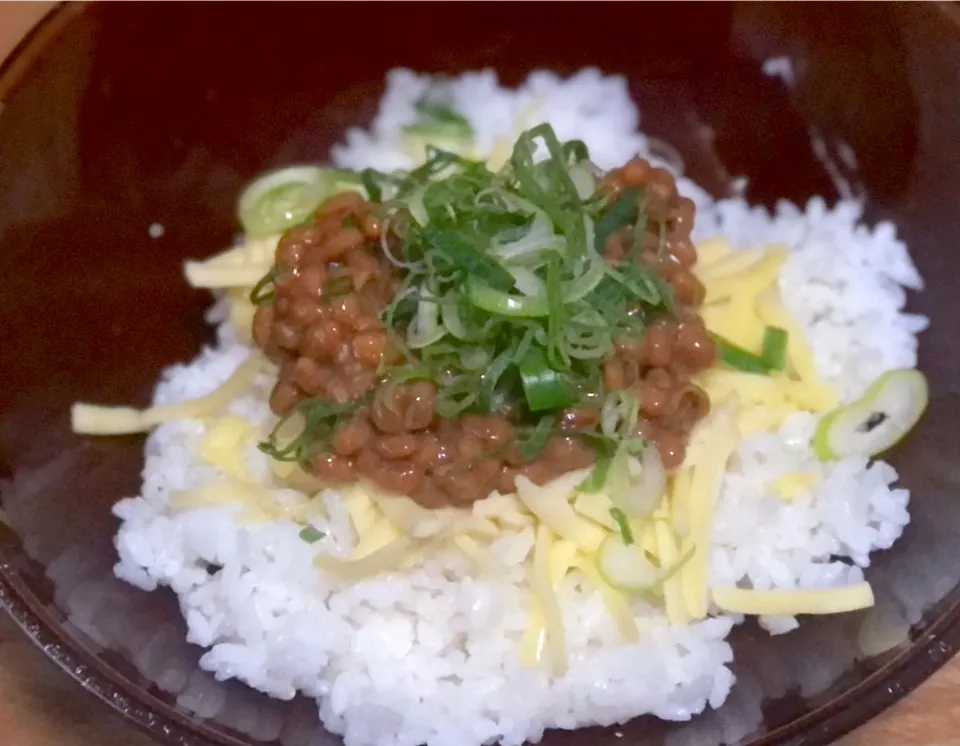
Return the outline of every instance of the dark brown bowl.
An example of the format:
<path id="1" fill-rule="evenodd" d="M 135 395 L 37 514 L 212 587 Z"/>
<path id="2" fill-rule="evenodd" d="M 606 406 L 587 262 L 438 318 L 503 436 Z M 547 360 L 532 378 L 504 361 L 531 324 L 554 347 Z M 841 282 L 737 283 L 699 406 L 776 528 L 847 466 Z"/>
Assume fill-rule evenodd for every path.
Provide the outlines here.
<path id="1" fill-rule="evenodd" d="M 370 120 L 387 69 L 399 64 L 430 72 L 496 66 L 510 83 L 538 65 L 566 71 L 593 64 L 628 75 L 648 132 L 673 142 L 685 155 L 691 176 L 719 194 L 733 175 L 747 174 L 754 202 L 837 194 L 810 146 L 811 130 L 854 147 L 869 197 L 868 219 L 894 218 L 930 287 L 910 303 L 934 322 L 922 339 L 921 366 L 931 380 L 933 400 L 929 415 L 895 460 L 913 496 L 912 522 L 894 550 L 878 555 L 869 571 L 881 611 L 910 623 L 909 640 L 880 656 L 864 657 L 856 641 L 870 614 L 808 620 L 797 633 L 773 639 L 747 625 L 735 632 L 737 686 L 724 709 L 674 727 L 643 718 L 619 728 L 548 734 L 547 742 L 613 744 L 826 743 L 889 705 L 943 664 L 960 640 L 960 466 L 960 356 L 954 354 L 960 323 L 957 296 L 960 175 L 960 35 L 956 8 L 931 4 L 755 5 L 514 5 L 497 11 L 482 5 L 105 4 L 64 6 L 51 14 L 5 65 L 0 81 L 0 341 L 0 506 L 0 604 L 65 671 L 165 744 L 337 743 L 319 728 L 310 701 L 276 702 L 235 684 L 219 684 L 195 666 L 201 650 L 187 644 L 173 597 L 165 592 L 142 593 L 112 578 L 113 501 L 137 492 L 142 439 L 79 439 L 69 433 L 68 407 L 76 399 L 145 404 L 160 368 L 192 356 L 209 336 L 200 316 L 209 299 L 181 281 L 181 260 L 224 247 L 234 233 L 234 202 L 242 183 L 270 165 L 322 159 L 347 126 Z M 798 76 L 793 88 L 760 72 L 763 58 L 789 55 Z M 154 221 L 167 229 L 161 239 L 147 236 Z"/>

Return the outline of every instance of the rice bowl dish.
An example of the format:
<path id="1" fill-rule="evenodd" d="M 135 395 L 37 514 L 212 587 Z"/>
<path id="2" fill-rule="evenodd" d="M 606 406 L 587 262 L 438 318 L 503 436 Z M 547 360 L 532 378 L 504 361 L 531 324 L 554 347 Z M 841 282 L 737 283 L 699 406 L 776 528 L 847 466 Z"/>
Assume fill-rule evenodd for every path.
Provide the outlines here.
<path id="1" fill-rule="evenodd" d="M 192 643 L 208 648 L 200 664 L 221 679 L 233 678 L 284 700 L 300 692 L 316 699 L 324 725 L 351 746 L 536 742 L 546 729 L 617 723 L 645 714 L 680 721 L 722 704 L 735 684 L 727 634 L 749 614 L 772 634 L 788 633 L 803 614 L 844 612 L 873 603 L 865 572 L 872 551 L 891 547 L 909 521 L 908 496 L 891 465 L 875 458 L 915 425 L 925 405 L 925 387 L 916 366 L 917 339 L 927 319 L 902 313 L 906 290 L 921 290 L 921 280 L 890 223 L 867 228 L 856 202 L 779 205 L 774 215 L 739 200 L 712 200 L 643 134 L 624 80 L 587 69 L 569 79 L 536 72 L 518 89 L 502 88 L 490 71 L 445 81 L 394 70 L 371 131 L 348 131 L 304 217 L 296 200 L 281 211 L 295 226 L 273 223 L 256 198 L 240 211 L 247 234 L 229 251 L 185 268 L 190 283 L 218 294 L 208 320 L 217 327 L 217 342 L 192 362 L 167 369 L 146 412 L 76 406 L 74 429 L 96 435 L 149 430 L 141 495 L 118 502 L 117 576 L 147 591 L 167 585 L 177 594 Z M 648 280 L 660 294 L 629 317 L 641 336 L 658 324 L 702 324 L 713 341 L 703 366 L 641 363 L 617 386 L 612 360 L 630 359 L 619 327 L 593 346 L 578 338 L 583 365 L 552 362 L 553 331 L 529 335 L 510 391 L 526 408 L 515 416 L 512 398 L 476 398 L 495 360 L 511 344 L 494 341 L 486 357 L 464 352 L 483 347 L 467 334 L 456 348 L 463 385 L 443 419 L 503 415 L 511 428 L 505 442 L 530 444 L 530 459 L 502 452 L 489 480 L 454 481 L 431 464 L 417 482 L 389 481 L 388 459 L 334 473 L 337 442 L 316 443 L 351 422 L 329 407 L 305 443 L 311 392 L 298 384 L 295 401 L 278 401 L 289 349 L 275 343 L 276 318 L 258 338 L 257 317 L 284 297 L 275 265 L 284 236 L 345 193 L 351 206 L 396 203 L 421 229 L 437 222 L 422 194 L 465 172 L 490 181 L 484 188 L 527 199 L 515 186 L 518 144 L 529 144 L 529 168 L 551 161 L 549 133 L 571 158 L 562 165 L 588 183 L 576 193 L 584 221 L 565 233 L 558 225 L 571 210 L 549 215 L 549 231 L 532 239 L 537 217 L 499 245 L 501 267 L 520 268 L 502 295 L 470 293 L 480 269 L 443 281 L 402 254 L 383 258 L 383 275 L 423 278 L 406 320 L 383 327 L 402 332 L 416 364 L 458 335 L 436 307 L 443 292 L 463 295 L 505 328 L 538 329 L 550 259 L 537 263 L 558 238 L 573 263 L 598 246 L 606 257 L 572 278 L 564 305 L 607 298 L 596 278 L 629 271 L 607 242 L 653 235 L 649 256 L 664 252 L 670 218 L 647 217 L 625 174 L 631 162 L 673 177 L 661 209 L 694 204 L 690 298 L 651 268 Z M 669 369 L 677 389 L 702 391 L 710 406 L 668 421 L 644 395 L 650 367 Z M 596 452 L 562 451 L 551 463 L 542 453 L 552 440 L 588 439 L 586 430 L 563 430 L 560 414 L 538 430 L 539 422 L 594 401 Z M 318 397 L 344 406 L 384 383 L 382 350 L 368 382 L 356 373 L 316 386 L 355 385 L 358 391 Z M 413 173 L 440 152 L 454 155 L 410 194 L 377 174 Z M 258 198 L 292 182 L 317 187 L 309 170 L 246 194 Z M 420 371 L 395 387 L 430 380 L 438 398 L 454 381 Z M 383 219 L 364 240 L 375 253 L 388 233 Z M 558 371 L 586 395 L 575 401 L 554 379 Z M 529 353 L 540 345 L 547 363 L 530 373 Z M 586 237 L 581 255 L 568 250 L 575 230 Z M 382 440 L 391 433 L 374 419 L 369 429 Z M 508 209 L 539 216 L 541 204 Z"/>

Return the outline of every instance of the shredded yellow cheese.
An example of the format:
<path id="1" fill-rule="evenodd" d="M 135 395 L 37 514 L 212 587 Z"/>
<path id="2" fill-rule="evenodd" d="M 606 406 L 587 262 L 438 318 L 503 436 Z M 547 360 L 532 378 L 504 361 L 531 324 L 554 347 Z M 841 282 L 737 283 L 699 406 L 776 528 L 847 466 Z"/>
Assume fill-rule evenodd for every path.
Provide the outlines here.
<path id="1" fill-rule="evenodd" d="M 691 517 L 690 494 L 692 479 L 691 469 L 682 468 L 673 476 L 668 496 L 673 527 L 677 535 L 681 537 L 687 537 L 691 530 Z"/>
<path id="2" fill-rule="evenodd" d="M 494 573 L 501 572 L 504 568 L 502 563 L 497 559 L 484 547 L 467 534 L 456 535 L 453 540 L 454 544 L 472 561 L 477 569 L 483 573 Z"/>
<path id="3" fill-rule="evenodd" d="M 84 403 L 75 403 L 71 410 L 72 431 L 78 434 L 99 435 L 112 435 L 145 432 L 164 422 L 182 419 L 196 419 L 215 413 L 224 408 L 251 386 L 262 365 L 260 357 L 255 355 L 240 365 L 225 383 L 206 396 L 173 405 L 163 405 L 142 410 L 126 407 L 108 407 Z"/>
<path id="4" fill-rule="evenodd" d="M 247 238 L 245 244 L 228 249 L 202 261 L 187 261 L 184 265 L 184 274 L 189 284 L 195 288 L 219 289 L 228 288 L 252 288 L 272 267 L 279 235 L 260 239 Z"/>
<path id="5" fill-rule="evenodd" d="M 702 271 L 703 268 L 712 264 L 718 260 L 731 253 L 732 249 L 727 241 L 719 236 L 699 242 L 696 247 L 698 259 L 698 272 Z"/>
<path id="6" fill-rule="evenodd" d="M 475 517 L 490 520 L 506 528 L 515 529 L 521 529 L 533 526 L 535 522 L 534 518 L 521 502 L 517 498 L 515 494 L 505 495 L 495 492 L 486 498 L 473 503 L 472 512 Z"/>
<path id="7" fill-rule="evenodd" d="M 287 517 L 302 521 L 309 511 L 307 498 L 294 505 L 285 505 L 277 501 L 274 494 L 266 488 L 246 482 L 231 479 L 227 479 L 171 493 L 170 506 L 175 510 L 184 510 L 227 505 L 237 505 L 242 509 L 235 515 L 240 523 L 259 523 L 272 521 Z"/>
<path id="8" fill-rule="evenodd" d="M 539 521 L 560 536 L 573 542 L 581 549 L 590 553 L 595 552 L 606 536 L 608 532 L 590 521 L 577 514 L 568 501 L 569 497 L 588 472 L 586 469 L 571 472 L 541 487 L 534 484 L 524 476 L 517 477 L 516 483 L 518 496 L 521 501 Z"/>
<path id="9" fill-rule="evenodd" d="M 678 573 L 674 573 L 672 577 L 666 579 L 663 584 L 663 590 L 665 610 L 669 623 L 673 626 L 685 626 L 689 621 L 689 615 L 685 605 L 681 583 L 681 577 L 683 569 Z M 661 567 L 670 567 L 679 561 L 680 556 L 677 549 L 676 540 L 671 531 L 667 520 L 659 520 L 654 522 L 654 529 L 657 541 Z"/>
<path id="10" fill-rule="evenodd" d="M 720 238 L 721 243 L 727 248 L 727 252 L 713 260 L 705 260 L 700 255 L 700 251 L 698 247 L 698 262 L 694 270 L 703 283 L 713 282 L 720 278 L 747 273 L 754 269 L 764 257 L 764 251 L 732 251 L 727 243 Z M 707 302 L 714 302 L 714 298 Z"/>
<path id="11" fill-rule="evenodd" d="M 713 593 L 714 602 L 721 610 L 732 613 L 759 615 L 787 615 L 816 614 L 821 615 L 847 612 L 870 607 L 874 605 L 874 596 L 870 584 L 864 581 L 847 587 L 813 590 L 780 590 L 764 591 L 735 588 L 714 588 Z"/>
<path id="12" fill-rule="evenodd" d="M 684 541 L 685 550 L 689 544 L 696 551 L 679 573 L 682 581 L 685 607 L 692 618 L 696 620 L 706 617 L 709 605 L 707 581 L 709 563 L 711 531 L 715 504 L 719 494 L 727 462 L 738 444 L 740 439 L 734 414 L 736 406 L 735 401 L 725 401 L 702 422 L 701 437 L 703 445 L 697 461 L 693 465 L 689 496 L 690 537 Z"/>
<path id="13" fill-rule="evenodd" d="M 317 555 L 314 559 L 315 566 L 345 581 L 357 581 L 380 574 L 392 572 L 418 561 L 430 550 L 438 547 L 448 537 L 442 536 L 434 537 L 425 541 L 418 541 L 402 535 L 395 540 L 358 559 L 344 560 L 323 554 Z"/>
<path id="14" fill-rule="evenodd" d="M 402 536 L 388 519 L 380 517 L 371 525 L 366 527 L 362 533 L 358 532 L 358 542 L 353 552 L 353 560 L 359 560 L 370 556 L 399 540 Z"/>
<path id="15" fill-rule="evenodd" d="M 542 653 L 552 674 L 556 676 L 563 676 L 567 669 L 566 641 L 562 616 L 558 598 L 554 588 L 552 572 L 558 573 L 557 565 L 551 566 L 554 547 L 554 537 L 552 531 L 545 525 L 541 524 L 537 529 L 533 565 L 530 575 L 533 594 L 543 619 L 543 628 L 535 630 L 536 647 L 539 658 Z M 573 558 L 572 552 L 567 560 L 567 567 L 563 569 L 564 574 Z M 531 623 L 530 628 L 534 629 L 535 625 Z"/>
<path id="16" fill-rule="evenodd" d="M 704 283 L 706 287 L 704 302 L 708 304 L 734 297 L 755 296 L 777 281 L 780 271 L 788 256 L 788 250 L 781 246 L 775 246 L 762 253 L 759 261 L 749 265 L 747 271 L 729 273 L 721 275 L 712 280 L 708 276 Z"/>
<path id="17" fill-rule="evenodd" d="M 614 506 L 612 500 L 606 495 L 602 493 L 578 493 L 573 503 L 573 508 L 576 513 L 611 531 L 617 529 L 617 525 L 612 517 L 611 510 Z"/>
<path id="18" fill-rule="evenodd" d="M 270 264 L 261 265 L 257 264 L 238 265 L 234 266 L 226 265 L 213 265 L 206 263 L 187 261 L 184 268 L 187 281 L 194 288 L 214 289 L 225 288 L 251 288 L 272 268 Z"/>
<path id="19" fill-rule="evenodd" d="M 366 491 L 358 486 L 346 491 L 344 503 L 351 521 L 352 526 L 359 542 L 364 534 L 369 531 L 382 515 L 374 502 Z"/>

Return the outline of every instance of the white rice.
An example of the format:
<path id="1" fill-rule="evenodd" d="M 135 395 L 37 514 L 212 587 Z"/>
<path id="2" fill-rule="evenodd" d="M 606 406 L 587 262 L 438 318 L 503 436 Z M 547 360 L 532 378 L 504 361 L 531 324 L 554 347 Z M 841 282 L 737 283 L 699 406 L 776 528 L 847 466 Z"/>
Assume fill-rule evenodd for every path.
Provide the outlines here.
<path id="1" fill-rule="evenodd" d="M 460 554 L 434 556 L 414 571 L 343 586 L 313 569 L 312 558 L 319 552 L 344 552 L 355 540 L 339 495 L 326 493 L 330 521 L 317 525 L 329 535 L 312 546 L 298 539 L 299 526 L 289 521 L 250 525 L 237 521 L 233 506 L 172 511 L 169 493 L 216 480 L 216 471 L 198 463 L 194 450 L 205 429 L 198 420 L 161 425 L 147 441 L 142 495 L 118 503 L 117 576 L 148 591 L 165 584 L 177 592 L 192 642 L 208 649 L 200 664 L 220 679 L 236 678 L 277 698 L 291 698 L 298 690 L 317 699 L 322 722 L 351 746 L 466 746 L 497 741 L 512 745 L 540 739 L 545 729 L 618 723 L 646 713 L 680 721 L 724 702 L 734 682 L 726 636 L 737 619 L 719 616 L 686 628 L 670 628 L 660 611 L 639 602 L 632 605 L 643 640 L 623 647 L 598 593 L 572 573 L 559 591 L 571 662 L 562 679 L 519 664 L 518 647 L 528 619 L 524 564 L 534 541 L 529 531 L 503 534 L 494 549 L 508 567 L 504 577 L 476 579 Z M 897 473 L 888 464 L 850 459 L 829 465 L 816 462 L 807 446 L 815 417 L 797 414 L 777 432 L 750 437 L 738 449 L 724 483 L 713 530 L 712 582 L 766 588 L 829 587 L 859 580 L 873 550 L 891 547 L 908 521 L 906 490 L 892 488 Z M 819 372 L 854 397 L 883 370 L 916 365 L 916 336 L 927 320 L 902 313 L 906 288 L 919 289 L 922 283 L 892 225 L 862 226 L 860 206 L 846 201 L 832 208 L 815 198 L 803 209 L 783 203 L 773 216 L 738 199 L 713 202 L 693 184 L 682 180 L 680 188 L 698 202 L 697 237 L 723 235 L 740 248 L 786 243 L 792 251 L 779 283 L 785 302 L 808 334 Z M 539 71 L 517 90 L 501 88 L 493 71 L 465 74 L 450 87 L 454 105 L 471 121 L 482 149 L 516 132 L 518 117 L 550 122 L 561 139 L 582 138 L 601 167 L 611 167 L 649 149 L 624 80 L 587 69 L 567 80 Z M 412 166 L 396 134 L 429 81 L 408 71 L 393 71 L 372 131 L 351 130 L 331 155 L 336 166 L 399 168 Z M 167 370 L 156 392 L 155 403 L 170 403 L 204 394 L 222 383 L 249 353 L 223 326 L 219 343 L 192 363 Z M 816 486 L 787 503 L 765 487 L 783 473 L 815 472 Z M 265 380 L 260 393 L 233 403 L 233 411 L 255 422 L 269 422 Z M 249 464 L 265 485 L 271 483 L 267 457 L 251 448 Z M 795 627 L 792 617 L 761 620 L 774 633 Z"/>

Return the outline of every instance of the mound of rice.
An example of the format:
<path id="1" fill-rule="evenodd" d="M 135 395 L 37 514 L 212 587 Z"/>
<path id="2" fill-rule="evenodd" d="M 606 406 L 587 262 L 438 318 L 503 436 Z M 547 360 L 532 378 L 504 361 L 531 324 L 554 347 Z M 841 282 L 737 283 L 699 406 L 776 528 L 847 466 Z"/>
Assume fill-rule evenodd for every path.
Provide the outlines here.
<path id="1" fill-rule="evenodd" d="M 352 584 L 337 583 L 313 568 L 313 556 L 356 541 L 340 495 L 325 493 L 330 520 L 319 525 L 329 537 L 312 545 L 298 539 L 300 526 L 289 520 L 247 524 L 230 505 L 174 511 L 169 494 L 213 481 L 218 474 L 195 456 L 206 426 L 191 419 L 163 424 L 148 438 L 142 495 L 118 502 L 117 576 L 148 591 L 165 584 L 178 595 L 191 642 L 209 649 L 200 662 L 219 679 L 236 678 L 277 698 L 292 698 L 297 690 L 317 699 L 322 722 L 351 746 L 462 746 L 500 741 L 506 745 L 538 740 L 546 729 L 618 723 L 644 713 L 679 721 L 723 703 L 734 683 L 727 634 L 739 619 L 720 615 L 684 628 L 671 628 L 660 611 L 637 600 L 632 606 L 642 641 L 623 647 L 599 593 L 573 572 L 559 590 L 567 637 L 570 670 L 560 678 L 520 665 L 518 649 L 528 621 L 524 563 L 534 543 L 531 531 L 504 532 L 493 548 L 508 567 L 504 576 L 480 578 L 462 556 L 452 552 L 431 557 L 417 569 Z M 808 445 L 816 417 L 797 414 L 778 431 L 750 437 L 738 448 L 725 478 L 714 525 L 711 568 L 713 583 L 761 588 L 822 588 L 859 581 L 871 551 L 891 546 L 909 520 L 907 491 L 893 488 L 897 475 L 889 464 L 851 459 L 825 465 L 814 460 Z M 916 336 L 927 320 L 902 313 L 906 289 L 921 289 L 921 281 L 892 225 L 862 226 L 860 205 L 844 202 L 830 209 L 818 198 L 802 209 L 782 203 L 773 216 L 740 200 L 712 201 L 696 186 L 681 179 L 681 189 L 698 203 L 696 238 L 721 235 L 742 249 L 781 242 L 792 249 L 779 283 L 786 304 L 807 333 L 820 374 L 852 398 L 883 370 L 916 365 Z M 624 79 L 586 70 L 566 80 L 537 71 L 518 89 L 501 88 L 493 71 L 466 74 L 450 84 L 454 106 L 470 120 L 482 151 L 531 121 L 550 121 L 561 139 L 581 138 L 598 164 L 610 168 L 650 149 Z M 414 117 L 414 105 L 430 80 L 403 70 L 391 72 L 379 113 L 370 131 L 351 130 L 331 155 L 336 166 L 389 169 L 411 167 L 397 131 Z M 173 403 L 213 391 L 251 352 L 222 324 L 218 343 L 189 364 L 168 368 L 156 391 L 155 404 Z M 266 403 L 270 381 L 263 379 L 257 393 L 233 402 L 230 410 L 256 423 L 272 420 Z M 814 470 L 818 483 L 787 501 L 766 491 L 778 476 Z M 272 484 L 268 457 L 251 447 L 247 464 L 265 486 Z M 798 623 L 793 618 L 762 619 L 771 632 L 786 632 Z"/>

